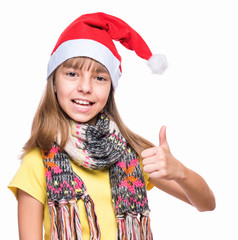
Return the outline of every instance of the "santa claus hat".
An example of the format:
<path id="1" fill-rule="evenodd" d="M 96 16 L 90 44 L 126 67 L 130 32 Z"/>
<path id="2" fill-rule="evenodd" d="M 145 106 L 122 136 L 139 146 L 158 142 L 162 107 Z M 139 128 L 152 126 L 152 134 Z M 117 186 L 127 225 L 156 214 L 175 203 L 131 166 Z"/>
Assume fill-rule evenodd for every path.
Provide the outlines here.
<path id="1" fill-rule="evenodd" d="M 119 42 L 128 49 L 135 51 L 138 56 L 148 61 L 148 64 L 152 70 L 153 73 L 162 74 L 167 67 L 167 61 L 164 55 L 158 54 L 153 55 L 145 42 L 140 35 L 125 22 L 118 18 L 104 13 L 99 12 L 99 13 L 86 14 L 81 16 L 71 23 L 63 32 L 60 36 L 52 53 L 48 65 L 47 79 L 58 66 L 68 59 L 75 57 L 89 57 L 99 62 L 105 66 L 109 72 L 112 80 L 113 88 L 116 89 L 121 73 L 121 58 L 112 40 L 120 41 Z"/>

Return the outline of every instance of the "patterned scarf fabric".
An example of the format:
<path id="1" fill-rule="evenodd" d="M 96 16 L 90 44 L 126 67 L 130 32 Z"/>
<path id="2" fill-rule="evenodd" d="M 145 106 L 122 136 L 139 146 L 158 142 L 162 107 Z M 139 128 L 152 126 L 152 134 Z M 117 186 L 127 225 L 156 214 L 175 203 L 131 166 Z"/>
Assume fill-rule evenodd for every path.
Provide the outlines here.
<path id="1" fill-rule="evenodd" d="M 56 142 L 49 152 L 42 152 L 45 169 L 48 203 L 51 220 L 51 240 L 56 240 L 61 239 L 65 240 L 82 239 L 82 230 L 79 217 L 79 210 L 76 202 L 80 200 L 84 201 L 90 229 L 91 239 L 96 240 L 100 239 L 100 228 L 98 224 L 93 200 L 89 196 L 85 185 L 82 179 L 73 172 L 70 159 L 77 165 L 90 169 L 109 169 L 112 200 L 117 221 L 117 240 L 152 240 L 152 235 L 150 227 L 149 211 L 145 183 L 137 154 L 128 144 L 115 123 L 102 113 L 99 117 L 95 125 L 81 124 L 71 121 L 71 129 L 69 139 L 64 150 L 62 152 Z"/>

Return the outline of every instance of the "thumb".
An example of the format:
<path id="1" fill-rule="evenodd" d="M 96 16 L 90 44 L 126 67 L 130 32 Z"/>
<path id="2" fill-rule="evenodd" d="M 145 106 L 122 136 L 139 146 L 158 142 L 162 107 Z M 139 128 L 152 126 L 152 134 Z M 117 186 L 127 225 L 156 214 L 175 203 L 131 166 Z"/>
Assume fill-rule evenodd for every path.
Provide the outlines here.
<path id="1" fill-rule="evenodd" d="M 167 145 L 168 147 L 168 144 L 166 136 L 166 126 L 162 126 L 160 130 L 159 137 L 159 146 L 163 145 Z"/>

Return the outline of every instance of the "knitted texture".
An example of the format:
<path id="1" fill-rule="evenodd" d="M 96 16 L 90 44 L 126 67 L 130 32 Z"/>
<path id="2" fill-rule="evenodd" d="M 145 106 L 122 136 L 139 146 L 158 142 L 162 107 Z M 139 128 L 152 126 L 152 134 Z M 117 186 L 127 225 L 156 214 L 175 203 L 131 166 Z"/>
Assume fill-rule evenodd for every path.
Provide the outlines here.
<path id="1" fill-rule="evenodd" d="M 112 200 L 117 221 L 117 239 L 144 240 L 148 240 L 152 239 L 152 234 L 150 229 L 149 210 L 144 178 L 142 172 L 137 154 L 128 144 L 115 123 L 103 113 L 99 115 L 96 125 L 82 124 L 70 121 L 70 135 L 64 151 L 61 152 L 56 142 L 52 147 L 49 153 L 42 152 L 44 161 L 47 190 L 48 202 L 51 218 L 51 239 L 76 239 L 72 237 L 77 235 L 77 239 L 82 239 L 82 233 L 76 201 L 81 200 L 85 201 L 85 206 L 89 221 L 91 235 L 91 239 L 100 239 L 100 229 L 98 225 L 93 201 L 88 194 L 82 179 L 73 172 L 70 162 L 70 158 L 77 165 L 90 169 L 95 169 L 100 170 L 109 168 L 110 184 L 111 186 Z M 59 136 L 58 141 L 61 141 Z"/>

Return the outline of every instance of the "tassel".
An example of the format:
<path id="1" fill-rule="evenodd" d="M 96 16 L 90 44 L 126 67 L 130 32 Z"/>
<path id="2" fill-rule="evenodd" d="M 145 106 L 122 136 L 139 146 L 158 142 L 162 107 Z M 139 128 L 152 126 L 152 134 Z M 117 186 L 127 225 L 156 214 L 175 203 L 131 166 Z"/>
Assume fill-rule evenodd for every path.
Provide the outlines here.
<path id="1" fill-rule="evenodd" d="M 141 234 L 140 230 L 140 226 L 139 222 L 137 218 L 137 213 L 136 215 L 134 214 L 129 213 L 126 217 L 126 233 L 127 239 L 134 240 L 141 240 L 140 236 Z"/>
<path id="2" fill-rule="evenodd" d="M 70 218 L 71 234 L 72 240 L 76 240 L 75 231 L 74 216 L 74 208 L 75 200 L 71 200 L 70 202 L 69 200 L 70 212 Z"/>
<path id="3" fill-rule="evenodd" d="M 124 217 L 123 215 L 118 215 L 117 218 L 117 233 L 116 240 L 126 240 L 126 229 Z"/>
<path id="4" fill-rule="evenodd" d="M 142 240 L 153 240 L 153 237 L 151 229 L 149 214 L 149 211 L 147 211 L 141 215 L 140 224 L 142 236 Z"/>
<path id="5" fill-rule="evenodd" d="M 55 202 L 49 202 L 48 205 L 50 216 L 51 221 L 50 234 L 50 240 L 58 240 L 58 236 L 57 221 L 57 212 L 56 207 L 54 203 Z"/>
<path id="6" fill-rule="evenodd" d="M 90 231 L 90 240 L 99 240 L 100 238 L 100 231 L 95 211 L 94 204 L 93 200 L 88 196 L 90 195 L 85 195 L 87 196 L 84 196 L 85 203 L 85 207 L 88 218 L 89 225 Z"/>
<path id="7" fill-rule="evenodd" d="M 63 200 L 59 202 L 60 214 L 60 219 L 61 231 L 62 235 L 61 236 L 62 240 L 71 240 L 71 231 L 70 227 L 69 212 L 67 205 L 66 206 L 67 202 L 64 200 Z"/>
<path id="8" fill-rule="evenodd" d="M 137 240 L 141 240 L 140 236 L 141 236 L 140 224 L 137 218 L 137 216 L 133 216 L 132 220 L 133 234 L 134 239 L 133 237 L 133 239 Z"/>
<path id="9" fill-rule="evenodd" d="M 72 240 L 82 240 L 82 229 L 79 216 L 79 210 L 77 205 L 77 201 L 78 200 L 74 199 L 70 201 L 69 200 L 70 208 L 70 221 L 72 237 Z"/>

